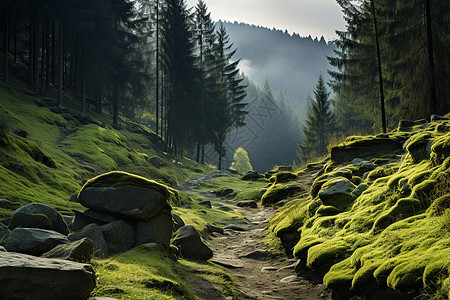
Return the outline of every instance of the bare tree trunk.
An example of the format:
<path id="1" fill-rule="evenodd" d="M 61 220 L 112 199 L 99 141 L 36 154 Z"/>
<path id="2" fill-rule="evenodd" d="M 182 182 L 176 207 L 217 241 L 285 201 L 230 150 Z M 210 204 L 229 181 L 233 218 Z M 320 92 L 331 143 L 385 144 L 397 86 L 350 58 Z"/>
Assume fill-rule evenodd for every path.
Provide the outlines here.
<path id="1" fill-rule="evenodd" d="M 64 66 L 64 44 L 63 23 L 63 5 L 62 3 L 60 9 L 59 30 L 59 91 L 58 102 L 58 106 L 63 106 L 63 88 Z"/>
<path id="2" fill-rule="evenodd" d="M 4 78 L 7 83 L 9 79 L 8 80 L 9 74 L 8 75 L 9 68 L 8 63 L 8 59 L 9 39 L 9 19 L 8 14 L 9 16 L 8 8 L 6 7 L 4 12 L 5 14 L 5 23 L 4 42 Z"/>
<path id="3" fill-rule="evenodd" d="M 34 61 L 33 66 L 34 72 L 33 70 L 34 76 L 34 89 L 36 94 L 39 94 L 39 69 L 38 62 L 39 42 L 39 10 L 37 9 L 35 13 L 34 26 L 34 33 L 33 38 L 34 36 L 33 51 L 33 55 Z"/>
<path id="4" fill-rule="evenodd" d="M 56 40 L 56 22 L 53 22 L 52 27 L 52 50 L 51 69 L 51 82 L 54 86 L 56 83 Z"/>
<path id="5" fill-rule="evenodd" d="M 44 96 L 45 94 L 45 70 L 46 60 L 45 62 L 46 56 L 46 51 L 45 47 L 46 43 L 46 24 L 45 15 L 43 15 L 42 26 L 42 36 L 41 59 L 41 88 L 40 92 L 41 96 Z"/>
<path id="6" fill-rule="evenodd" d="M 159 0 L 156 0 L 156 134 L 158 137 L 159 133 Z"/>
<path id="7" fill-rule="evenodd" d="M 431 114 L 438 114 L 438 106 L 436 86 L 436 75 L 434 59 L 433 43 L 432 28 L 431 7 L 430 0 L 426 0 L 426 15 L 427 37 L 427 43 L 428 57 L 431 74 L 430 82 L 431 94 Z"/>
<path id="8" fill-rule="evenodd" d="M 378 33 L 378 28 L 374 0 L 371 1 L 373 19 L 374 21 L 374 27 L 376 43 L 377 58 L 378 68 L 379 81 L 380 97 L 381 110 L 382 128 L 383 133 L 386 133 L 386 123 L 385 106 L 384 93 L 383 80 L 381 64 L 381 58 L 379 42 Z"/>

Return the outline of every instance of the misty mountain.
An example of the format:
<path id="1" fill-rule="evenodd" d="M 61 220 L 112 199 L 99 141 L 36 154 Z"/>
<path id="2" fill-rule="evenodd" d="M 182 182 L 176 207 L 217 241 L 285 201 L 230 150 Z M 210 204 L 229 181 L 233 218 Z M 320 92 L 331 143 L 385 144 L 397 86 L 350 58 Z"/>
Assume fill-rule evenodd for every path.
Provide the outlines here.
<path id="1" fill-rule="evenodd" d="M 235 57 L 241 58 L 240 68 L 253 83 L 263 87 L 267 78 L 275 95 L 283 91 L 289 99 L 292 107 L 302 120 L 308 95 L 312 95 L 314 87 L 317 81 L 319 74 L 323 74 L 327 82 L 328 78 L 327 69 L 330 69 L 326 56 L 333 56 L 334 45 L 327 43 L 323 38 L 302 37 L 297 34 L 292 35 L 285 31 L 240 23 L 224 22 L 231 39 L 238 51 Z"/>

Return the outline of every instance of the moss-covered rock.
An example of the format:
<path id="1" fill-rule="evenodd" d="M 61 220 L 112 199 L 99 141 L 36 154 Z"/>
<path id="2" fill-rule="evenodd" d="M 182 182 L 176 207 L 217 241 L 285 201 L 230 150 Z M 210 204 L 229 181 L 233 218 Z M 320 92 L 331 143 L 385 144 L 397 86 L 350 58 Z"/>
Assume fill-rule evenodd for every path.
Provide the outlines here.
<path id="1" fill-rule="evenodd" d="M 443 136 L 436 139 L 433 144 L 431 148 L 431 159 L 435 165 L 443 164 L 445 160 L 449 158 L 450 156 L 450 131 Z"/>
<path id="2" fill-rule="evenodd" d="M 345 178 L 339 178 L 339 177 L 331 180 L 322 185 L 321 189 L 318 195 L 320 199 L 325 205 L 329 205 L 334 206 L 339 209 L 344 209 L 352 203 L 355 197 L 352 193 L 356 187 L 352 182 Z"/>
<path id="3" fill-rule="evenodd" d="M 400 220 L 414 215 L 419 213 L 418 212 L 422 210 L 420 202 L 416 199 L 412 198 L 405 198 L 399 200 L 393 207 L 379 217 L 375 222 L 373 226 L 373 230 L 378 230 L 383 229 L 396 222 Z"/>
<path id="4" fill-rule="evenodd" d="M 431 133 L 425 132 L 420 133 L 416 134 L 411 137 L 405 142 L 404 147 L 413 160 L 413 161 L 417 163 L 425 159 L 430 159 L 431 151 L 431 143 L 433 136 Z"/>
<path id="5" fill-rule="evenodd" d="M 331 267 L 333 265 L 345 258 L 350 252 L 350 245 L 342 240 L 335 240 L 326 242 L 310 247 L 308 251 L 307 266 L 313 270 L 321 274 L 325 274 Z"/>
<path id="6" fill-rule="evenodd" d="M 375 155 L 380 156 L 380 154 L 391 153 L 395 153 L 401 150 L 401 144 L 397 139 L 393 138 L 374 137 L 369 139 L 365 138 L 360 139 L 347 142 L 338 146 L 332 147 L 331 152 L 331 161 L 337 162 L 352 161 L 356 157 L 362 157 L 360 158 L 370 157 Z"/>
<path id="7" fill-rule="evenodd" d="M 38 203 L 31 203 L 16 210 L 12 215 L 9 227 L 12 230 L 19 226 L 29 228 L 37 228 L 53 230 L 65 235 L 69 235 L 69 230 L 66 223 L 59 212 L 54 208 L 44 204 Z"/>
<path id="8" fill-rule="evenodd" d="M 310 189 L 310 195 L 314 198 L 317 196 L 323 184 L 324 184 L 331 179 L 341 177 L 345 178 L 350 180 L 352 177 L 352 171 L 348 169 L 344 168 L 340 168 L 320 176 L 315 179 Z"/>
<path id="9" fill-rule="evenodd" d="M 287 198 L 292 197 L 297 194 L 300 194 L 306 192 L 304 188 L 301 185 L 297 184 L 273 184 L 264 194 L 261 199 L 263 205 L 269 205 L 274 204 L 282 200 Z"/>

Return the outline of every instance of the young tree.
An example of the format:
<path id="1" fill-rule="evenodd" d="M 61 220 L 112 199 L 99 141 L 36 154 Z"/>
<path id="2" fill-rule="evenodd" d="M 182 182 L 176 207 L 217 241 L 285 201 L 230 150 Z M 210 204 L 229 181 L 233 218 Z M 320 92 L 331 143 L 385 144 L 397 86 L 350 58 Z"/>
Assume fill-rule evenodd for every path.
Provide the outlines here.
<path id="1" fill-rule="evenodd" d="M 247 151 L 244 148 L 241 147 L 237 148 L 234 154 L 233 159 L 234 160 L 232 163 L 231 168 L 235 170 L 241 174 L 244 174 L 249 171 L 253 170 L 252 166 L 249 159 Z"/>
<path id="2" fill-rule="evenodd" d="M 306 161 L 312 154 L 319 155 L 323 155 L 327 153 L 327 148 L 329 141 L 328 142 L 329 135 L 332 131 L 334 126 L 334 116 L 331 110 L 331 103 L 329 99 L 330 94 L 327 90 L 324 83 L 322 74 L 320 75 L 316 86 L 314 92 L 315 97 L 310 104 L 307 115 L 307 119 L 303 128 L 303 141 L 299 148 L 299 157 L 302 161 Z"/>

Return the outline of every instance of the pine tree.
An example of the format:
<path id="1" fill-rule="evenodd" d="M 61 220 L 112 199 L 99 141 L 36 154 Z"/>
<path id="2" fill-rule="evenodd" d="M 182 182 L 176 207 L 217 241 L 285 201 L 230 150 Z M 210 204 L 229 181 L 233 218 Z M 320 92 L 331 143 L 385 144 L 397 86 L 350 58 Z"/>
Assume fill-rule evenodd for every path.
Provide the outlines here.
<path id="1" fill-rule="evenodd" d="M 307 119 L 303 127 L 303 141 L 299 148 L 299 156 L 300 160 L 305 161 L 312 155 L 324 155 L 327 151 L 329 134 L 332 132 L 334 125 L 334 116 L 331 110 L 331 103 L 329 99 L 330 94 L 326 89 L 322 75 L 320 75 L 314 93 L 315 98 L 311 102 L 308 108 Z"/>

